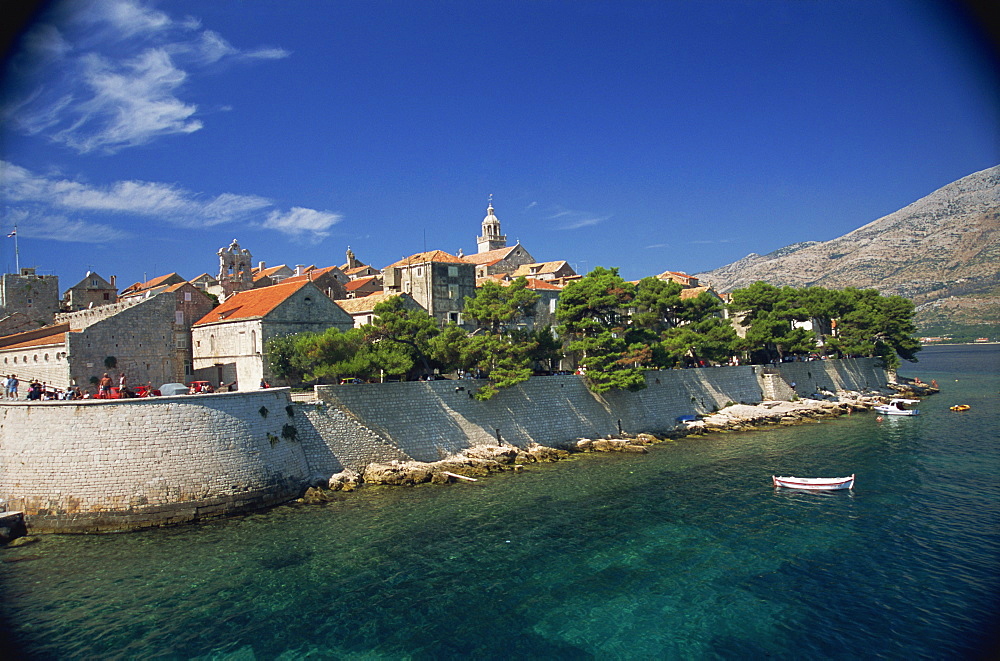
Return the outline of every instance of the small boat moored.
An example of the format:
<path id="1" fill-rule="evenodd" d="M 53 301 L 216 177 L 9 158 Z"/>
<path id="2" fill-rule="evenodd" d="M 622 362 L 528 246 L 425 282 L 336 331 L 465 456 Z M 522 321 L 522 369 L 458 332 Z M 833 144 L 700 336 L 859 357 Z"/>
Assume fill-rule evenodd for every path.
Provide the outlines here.
<path id="1" fill-rule="evenodd" d="M 968 410 L 972 407 L 969 405 L 964 404 L 960 405 L 955 405 L 950 407 L 950 410 L 959 412 Z"/>
<path id="2" fill-rule="evenodd" d="M 889 415 L 919 415 L 919 409 L 907 409 L 906 405 L 919 403 L 920 400 L 899 398 L 892 398 L 888 404 L 881 404 L 872 408 L 877 412 Z"/>
<path id="3" fill-rule="evenodd" d="M 814 478 L 784 477 L 772 476 L 773 486 L 778 487 L 811 490 L 829 490 L 852 489 L 854 484 L 855 476 L 853 473 L 850 477 L 827 478 Z"/>

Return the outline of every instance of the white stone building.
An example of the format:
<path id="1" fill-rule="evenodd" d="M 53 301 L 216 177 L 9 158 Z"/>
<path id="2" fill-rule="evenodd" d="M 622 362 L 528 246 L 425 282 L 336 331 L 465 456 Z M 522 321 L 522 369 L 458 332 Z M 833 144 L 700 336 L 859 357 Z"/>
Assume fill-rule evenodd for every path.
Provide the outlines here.
<path id="1" fill-rule="evenodd" d="M 354 326 L 353 318 L 333 301 L 311 281 L 301 280 L 235 293 L 195 323 L 192 329 L 193 357 L 196 376 L 215 384 L 236 382 L 239 389 L 256 389 L 262 379 L 271 382 L 274 377 L 267 366 L 264 356 L 264 346 L 270 338 L 302 332 L 322 332 L 331 326 L 346 331 Z"/>

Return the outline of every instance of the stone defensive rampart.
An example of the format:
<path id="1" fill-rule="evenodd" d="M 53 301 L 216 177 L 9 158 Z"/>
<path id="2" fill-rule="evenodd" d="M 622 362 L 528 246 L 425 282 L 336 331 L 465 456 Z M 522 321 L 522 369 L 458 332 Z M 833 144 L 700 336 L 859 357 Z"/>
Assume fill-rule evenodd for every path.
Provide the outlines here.
<path id="1" fill-rule="evenodd" d="M 317 402 L 292 404 L 288 389 L 282 389 L 136 400 L 24 403 L 0 405 L 0 497 L 8 501 L 8 509 L 24 511 L 32 530 L 86 531 L 115 530 L 186 521 L 263 507 L 297 497 L 307 485 L 346 468 L 360 469 L 369 463 L 402 460 L 434 461 L 472 446 L 504 442 L 524 447 L 532 442 L 555 446 L 583 437 L 600 437 L 618 433 L 661 432 L 675 428 L 677 416 L 710 412 L 731 403 L 756 403 L 765 398 L 764 381 L 780 381 L 783 389 L 807 395 L 819 388 L 859 390 L 884 386 L 887 375 L 868 359 L 783 364 L 775 367 L 746 366 L 648 372 L 646 390 L 595 395 L 578 375 L 537 377 L 480 402 L 470 396 L 482 382 L 463 380 L 316 387 Z"/>
<path id="2" fill-rule="evenodd" d="M 0 408 L 0 494 L 10 510 L 24 511 L 32 529 L 78 531 L 125 529 L 155 523 L 181 522 L 278 503 L 299 495 L 310 475 L 302 444 L 297 440 L 294 412 L 287 388 L 251 392 L 122 400 L 7 404 Z"/>

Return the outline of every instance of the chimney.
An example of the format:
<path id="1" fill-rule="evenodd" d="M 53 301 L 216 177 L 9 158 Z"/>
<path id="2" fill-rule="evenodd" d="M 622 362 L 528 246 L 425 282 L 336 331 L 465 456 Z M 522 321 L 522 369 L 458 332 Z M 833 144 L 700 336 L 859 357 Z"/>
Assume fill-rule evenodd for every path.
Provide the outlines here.
<path id="1" fill-rule="evenodd" d="M 266 267 L 266 263 L 264 261 L 260 261 L 258 267 L 258 272 L 264 271 Z"/>
<path id="2" fill-rule="evenodd" d="M 305 272 L 305 265 L 296 265 L 295 270 L 295 274 L 296 276 L 300 276 L 304 274 Z"/>
<path id="3" fill-rule="evenodd" d="M 110 278 L 110 283 L 111 287 L 117 289 L 116 286 L 116 275 L 111 275 Z"/>

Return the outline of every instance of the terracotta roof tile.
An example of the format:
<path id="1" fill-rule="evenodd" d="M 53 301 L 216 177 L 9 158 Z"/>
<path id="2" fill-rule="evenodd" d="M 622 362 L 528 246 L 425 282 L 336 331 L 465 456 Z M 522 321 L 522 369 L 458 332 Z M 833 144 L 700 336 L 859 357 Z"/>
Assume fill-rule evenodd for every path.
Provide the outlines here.
<path id="1" fill-rule="evenodd" d="M 480 253 L 465 255 L 460 259 L 463 261 L 479 265 L 489 265 L 508 257 L 511 252 L 521 245 L 517 244 L 514 246 L 497 249 Z"/>
<path id="2" fill-rule="evenodd" d="M 378 292 L 367 296 L 351 299 L 338 300 L 334 302 L 351 315 L 372 311 L 375 306 L 380 303 L 400 295 L 400 292 Z"/>
<path id="3" fill-rule="evenodd" d="M 70 331 L 69 323 L 62 323 L 13 334 L 0 339 L 0 351 L 50 345 L 65 343 L 65 334 Z"/>
<path id="4" fill-rule="evenodd" d="M 301 275 L 295 276 L 291 276 L 282 280 L 281 283 L 307 281 L 314 280 L 318 277 L 335 269 L 339 268 L 335 266 L 331 266 L 318 269 L 315 267 L 310 267 L 306 272 Z"/>
<path id="5" fill-rule="evenodd" d="M 557 261 L 553 261 L 519 265 L 512 273 L 511 275 L 515 277 L 520 276 L 527 276 L 550 273 L 555 273 L 565 265 L 568 265 L 564 259 Z"/>
<path id="6" fill-rule="evenodd" d="M 433 250 L 412 255 L 390 265 L 385 268 L 398 267 L 402 267 L 430 262 L 441 263 L 469 263 L 464 259 L 440 250 Z"/>
<path id="7" fill-rule="evenodd" d="M 378 278 L 380 276 L 370 276 L 368 277 L 351 280 L 344 285 L 347 291 L 354 291 L 370 283 Z"/>
<path id="8" fill-rule="evenodd" d="M 260 318 L 265 316 L 303 287 L 311 283 L 307 280 L 296 282 L 282 282 L 271 286 L 240 292 L 229 297 L 223 303 L 212 310 L 202 318 L 193 324 L 195 326 L 226 321 Z"/>

